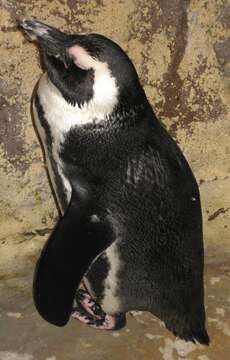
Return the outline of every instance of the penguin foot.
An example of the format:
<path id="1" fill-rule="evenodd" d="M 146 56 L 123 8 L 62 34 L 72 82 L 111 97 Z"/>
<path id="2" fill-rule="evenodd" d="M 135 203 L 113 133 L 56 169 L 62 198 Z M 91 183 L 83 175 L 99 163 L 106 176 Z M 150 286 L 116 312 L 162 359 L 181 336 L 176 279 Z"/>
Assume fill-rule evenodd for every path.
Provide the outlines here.
<path id="1" fill-rule="evenodd" d="M 88 314 L 98 319 L 100 319 L 104 317 L 106 315 L 99 305 L 95 302 L 88 292 L 82 289 L 79 289 L 77 292 L 75 299 L 78 305 L 82 307 Z"/>
<path id="2" fill-rule="evenodd" d="M 75 299 L 77 304 L 74 308 L 72 313 L 72 317 L 77 319 L 82 322 L 91 326 L 98 329 L 111 330 L 118 330 L 125 326 L 126 320 L 125 314 L 121 313 L 113 315 L 106 314 L 102 309 L 99 304 L 94 301 L 87 291 L 79 289 L 76 295 Z"/>

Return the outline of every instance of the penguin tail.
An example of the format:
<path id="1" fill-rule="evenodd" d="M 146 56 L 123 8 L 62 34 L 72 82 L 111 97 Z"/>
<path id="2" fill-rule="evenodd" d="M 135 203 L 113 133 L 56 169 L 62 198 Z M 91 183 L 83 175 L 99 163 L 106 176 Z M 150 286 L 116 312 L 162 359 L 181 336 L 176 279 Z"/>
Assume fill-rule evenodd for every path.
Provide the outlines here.
<path id="1" fill-rule="evenodd" d="M 198 322 L 194 321 L 190 322 L 185 322 L 184 325 L 178 323 L 166 322 L 165 324 L 168 330 L 169 330 L 176 336 L 186 341 L 190 341 L 194 343 L 198 342 L 203 345 L 209 345 L 210 341 L 209 337 L 204 325 L 201 322 L 197 321 Z"/>

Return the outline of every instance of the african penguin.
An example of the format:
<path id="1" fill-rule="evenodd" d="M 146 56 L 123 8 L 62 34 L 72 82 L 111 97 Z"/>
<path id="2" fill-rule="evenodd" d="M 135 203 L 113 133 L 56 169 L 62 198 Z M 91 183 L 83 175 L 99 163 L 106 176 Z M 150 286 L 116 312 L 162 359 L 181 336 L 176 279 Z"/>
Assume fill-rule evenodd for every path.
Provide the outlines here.
<path id="1" fill-rule="evenodd" d="M 118 329 L 125 325 L 125 313 L 131 310 L 145 310 L 152 313 L 164 322 L 167 328 L 182 339 L 208 344 L 209 338 L 205 328 L 205 311 L 204 306 L 202 218 L 198 186 L 191 170 L 180 149 L 157 119 L 146 97 L 133 64 L 125 52 L 115 43 L 106 37 L 94 33 L 69 35 L 36 20 L 21 20 L 20 26 L 30 38 L 38 43 L 42 58 L 42 65 L 45 71 L 37 85 L 33 97 L 33 110 L 35 121 L 45 152 L 50 177 L 62 215 L 42 252 L 36 267 L 34 279 L 34 299 L 36 307 L 43 318 L 55 325 L 65 325 L 71 315 L 88 324 L 103 329 Z M 78 289 L 83 278 L 86 290 Z"/>

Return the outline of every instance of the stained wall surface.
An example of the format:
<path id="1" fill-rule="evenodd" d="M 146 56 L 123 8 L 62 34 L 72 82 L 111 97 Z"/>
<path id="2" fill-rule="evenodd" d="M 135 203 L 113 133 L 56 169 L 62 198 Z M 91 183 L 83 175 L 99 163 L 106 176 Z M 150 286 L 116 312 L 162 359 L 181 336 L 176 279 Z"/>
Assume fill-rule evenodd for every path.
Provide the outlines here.
<path id="1" fill-rule="evenodd" d="M 0 0 L 1 7 L 0 12 L 0 154 L 0 278 L 13 287 L 23 289 L 27 286 L 23 278 L 34 265 L 37 255 L 54 224 L 58 215 L 48 182 L 41 149 L 31 120 L 30 101 L 33 89 L 41 73 L 37 48 L 27 41 L 17 29 L 15 21 L 17 17 L 32 17 L 57 27 L 68 32 L 97 32 L 112 38 L 124 48 L 134 62 L 147 95 L 157 114 L 177 141 L 187 158 L 194 172 L 200 187 L 203 211 L 206 263 L 215 266 L 227 262 L 230 257 L 229 233 L 230 227 L 230 92 L 230 2 L 222 0 L 151 0 L 95 0 L 91 1 L 59 0 L 50 1 L 44 0 Z"/>

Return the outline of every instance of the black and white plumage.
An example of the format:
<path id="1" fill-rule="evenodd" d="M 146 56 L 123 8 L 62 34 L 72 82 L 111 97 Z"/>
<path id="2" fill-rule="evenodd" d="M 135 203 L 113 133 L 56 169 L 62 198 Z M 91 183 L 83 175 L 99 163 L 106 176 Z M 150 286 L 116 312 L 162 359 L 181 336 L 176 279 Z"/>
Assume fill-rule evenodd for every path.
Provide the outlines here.
<path id="1" fill-rule="evenodd" d="M 42 23 L 32 20 L 22 20 L 20 25 L 30 37 L 38 42 L 46 71 L 39 81 L 33 99 L 33 108 L 35 120 L 45 151 L 50 176 L 62 216 L 42 253 L 37 266 L 34 283 L 34 299 L 38 310 L 45 319 L 57 325 L 64 325 L 68 320 L 72 311 L 74 295 L 83 277 L 88 290 L 106 314 L 120 315 L 132 310 L 148 310 L 165 322 L 166 327 L 182 339 L 208 344 L 209 340 L 205 327 L 205 313 L 203 301 L 203 254 L 202 219 L 198 186 L 187 162 L 178 147 L 157 119 L 147 99 L 132 62 L 119 46 L 103 36 L 95 34 L 84 34 L 68 35 Z"/>

